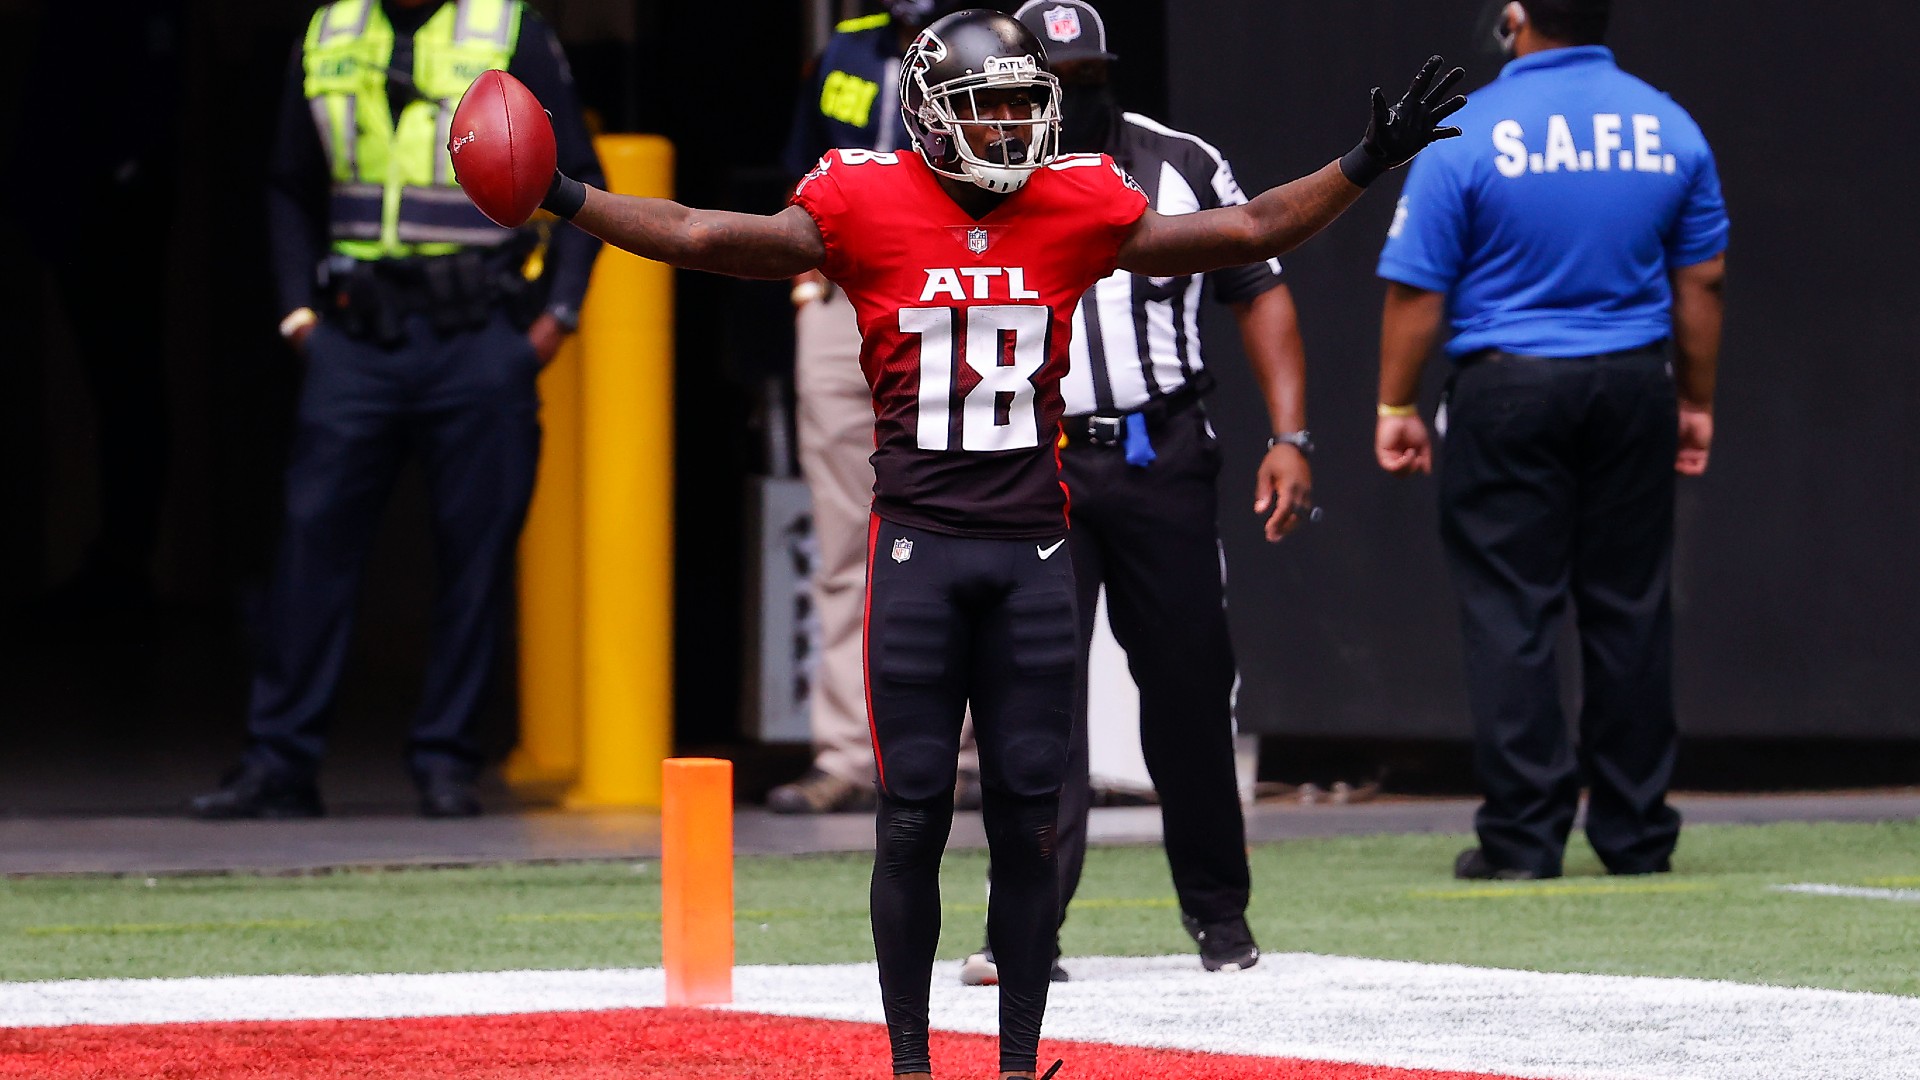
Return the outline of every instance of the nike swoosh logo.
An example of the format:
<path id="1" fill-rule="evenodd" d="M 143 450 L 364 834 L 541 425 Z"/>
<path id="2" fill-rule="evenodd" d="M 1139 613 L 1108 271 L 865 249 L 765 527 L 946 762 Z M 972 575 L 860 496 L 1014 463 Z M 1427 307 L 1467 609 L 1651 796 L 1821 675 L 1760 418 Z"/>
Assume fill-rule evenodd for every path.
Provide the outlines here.
<path id="1" fill-rule="evenodd" d="M 1059 549 L 1066 541 L 1063 539 L 1053 545 L 1043 548 L 1036 544 L 1036 550 L 1041 560 L 1046 560 Z"/>

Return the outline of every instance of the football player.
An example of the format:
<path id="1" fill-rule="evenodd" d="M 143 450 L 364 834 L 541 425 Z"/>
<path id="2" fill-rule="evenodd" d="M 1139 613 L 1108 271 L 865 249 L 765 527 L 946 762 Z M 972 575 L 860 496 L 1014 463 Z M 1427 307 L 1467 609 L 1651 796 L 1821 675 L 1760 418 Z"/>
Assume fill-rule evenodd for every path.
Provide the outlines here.
<path id="1" fill-rule="evenodd" d="M 871 915 L 895 1075 L 928 1077 L 928 992 L 940 923 L 938 870 L 950 826 L 958 740 L 967 703 L 975 715 L 994 883 L 988 916 L 988 939 L 999 963 L 1002 1077 L 1033 1077 L 1059 910 L 1053 839 L 1076 685 L 1075 585 L 1065 544 L 1066 504 L 1055 455 L 1072 316 L 1083 293 L 1119 266 L 1144 276 L 1175 277 L 1260 261 L 1286 252 L 1337 218 L 1375 178 L 1458 130 L 1438 125 L 1466 101 L 1449 93 L 1461 74 L 1432 57 L 1396 106 L 1374 90 L 1371 121 L 1361 142 L 1335 163 L 1238 206 L 1163 217 L 1106 155 L 1059 155 L 1060 89 L 1038 40 L 1014 18 L 978 8 L 939 18 L 915 38 L 903 59 L 899 103 L 914 144 L 912 152 L 830 151 L 798 187 L 788 208 L 770 217 L 693 209 L 672 201 L 611 195 L 557 174 L 544 206 L 611 244 L 680 267 L 775 280 L 818 268 L 854 302 L 863 339 L 861 364 L 873 397 L 876 430 L 865 630 L 867 702 L 880 789 Z"/>

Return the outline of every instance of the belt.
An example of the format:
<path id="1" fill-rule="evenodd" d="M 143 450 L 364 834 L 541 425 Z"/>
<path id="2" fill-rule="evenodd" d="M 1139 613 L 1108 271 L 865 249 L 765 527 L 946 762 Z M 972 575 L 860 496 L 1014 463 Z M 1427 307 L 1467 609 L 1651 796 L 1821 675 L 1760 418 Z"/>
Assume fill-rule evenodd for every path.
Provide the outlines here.
<path id="1" fill-rule="evenodd" d="M 1542 361 L 1555 363 L 1601 361 L 1648 355 L 1662 355 L 1668 339 L 1663 338 L 1644 346 L 1604 353 L 1569 357 L 1551 357 L 1513 353 L 1495 348 L 1485 349 L 1463 355 L 1455 361 L 1457 367 L 1462 368 L 1485 362 L 1510 361 Z"/>
<path id="2" fill-rule="evenodd" d="M 1117 447 L 1124 443 L 1127 416 L 1136 414 L 1144 416 L 1150 426 L 1158 427 L 1169 419 L 1196 407 L 1202 399 L 1203 391 L 1190 384 L 1172 394 L 1151 400 L 1129 413 L 1100 413 L 1063 417 L 1061 424 L 1063 435 L 1069 445 Z"/>

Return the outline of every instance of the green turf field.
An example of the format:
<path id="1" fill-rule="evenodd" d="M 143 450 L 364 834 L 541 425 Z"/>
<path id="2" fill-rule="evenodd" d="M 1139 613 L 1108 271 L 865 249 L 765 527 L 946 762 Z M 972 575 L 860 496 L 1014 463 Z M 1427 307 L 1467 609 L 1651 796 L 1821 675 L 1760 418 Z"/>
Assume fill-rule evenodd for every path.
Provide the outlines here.
<path id="1" fill-rule="evenodd" d="M 1266 844 L 1255 850 L 1253 925 L 1264 949 L 1563 971 L 1702 977 L 1920 995 L 1920 903 L 1778 893 L 1768 885 L 1806 882 L 1904 889 L 1920 888 L 1920 821 L 1891 824 L 1704 827 L 1687 830 L 1672 876 L 1607 878 L 1581 844 L 1560 881 L 1490 885 L 1456 883 L 1446 875 L 1462 837 L 1370 837 Z M 53 878 L 0 880 L 0 979 L 645 966 L 660 962 L 657 862 L 261 877 Z M 741 964 L 871 960 L 866 911 L 866 857 L 742 858 L 737 869 L 737 951 Z M 1094 849 L 1065 940 L 1069 968 L 1074 954 L 1149 955 L 1189 951 L 1158 848 Z M 977 946 L 985 910 L 981 853 L 954 853 L 946 860 L 946 920 L 941 956 L 957 958 Z"/>

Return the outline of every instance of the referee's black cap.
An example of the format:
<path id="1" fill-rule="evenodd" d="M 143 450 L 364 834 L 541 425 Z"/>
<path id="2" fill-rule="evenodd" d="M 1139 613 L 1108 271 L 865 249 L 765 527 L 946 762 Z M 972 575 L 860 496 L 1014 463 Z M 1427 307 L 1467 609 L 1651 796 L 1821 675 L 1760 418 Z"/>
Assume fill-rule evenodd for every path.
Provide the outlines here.
<path id="1" fill-rule="evenodd" d="M 1113 61 L 1119 58 L 1109 51 L 1104 20 L 1093 5 L 1082 0 L 1027 0 L 1014 14 L 1043 44 L 1050 64 L 1083 60 Z"/>
<path id="2" fill-rule="evenodd" d="M 1604 38 L 1612 7 L 1611 0 L 1520 0 L 1530 19 L 1543 34 L 1562 40 L 1569 40 L 1579 44 L 1597 43 Z"/>

